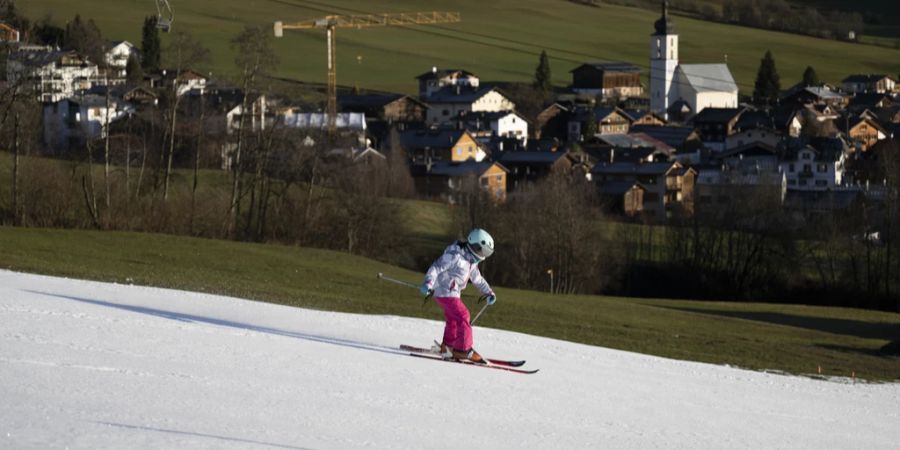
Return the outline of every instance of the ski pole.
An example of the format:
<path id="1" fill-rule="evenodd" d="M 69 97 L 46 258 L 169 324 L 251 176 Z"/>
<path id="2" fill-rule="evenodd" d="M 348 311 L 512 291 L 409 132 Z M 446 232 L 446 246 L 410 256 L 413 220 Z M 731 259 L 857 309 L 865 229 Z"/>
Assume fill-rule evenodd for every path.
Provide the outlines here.
<path id="1" fill-rule="evenodd" d="M 470 326 L 474 326 L 474 324 L 477 320 L 487 308 L 487 307 L 491 305 L 487 304 L 485 304 L 478 313 L 472 321 L 470 322 Z"/>
<path id="2" fill-rule="evenodd" d="M 378 278 L 382 280 L 387 281 L 404 286 L 416 289 L 420 287 L 409 282 L 392 278 L 384 275 L 384 274 L 379 272 L 377 275 Z M 433 295 L 433 291 L 429 291 L 428 295 L 425 296 L 423 300 L 423 307 L 427 302 Z"/>
<path id="3" fill-rule="evenodd" d="M 378 278 L 382 280 L 405 286 L 412 288 L 418 289 L 419 286 L 409 282 L 392 278 L 384 275 L 384 274 L 379 272 L 377 275 Z"/>

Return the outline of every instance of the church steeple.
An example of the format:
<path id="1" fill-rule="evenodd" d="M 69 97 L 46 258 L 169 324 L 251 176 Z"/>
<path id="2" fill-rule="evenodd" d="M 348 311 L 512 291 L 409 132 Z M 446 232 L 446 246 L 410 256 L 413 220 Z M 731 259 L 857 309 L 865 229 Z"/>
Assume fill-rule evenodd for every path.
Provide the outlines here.
<path id="1" fill-rule="evenodd" d="M 655 31 L 654 35 L 667 35 L 675 33 L 674 26 L 671 19 L 668 14 L 668 0 L 663 0 L 662 5 L 662 16 L 655 23 Z"/>

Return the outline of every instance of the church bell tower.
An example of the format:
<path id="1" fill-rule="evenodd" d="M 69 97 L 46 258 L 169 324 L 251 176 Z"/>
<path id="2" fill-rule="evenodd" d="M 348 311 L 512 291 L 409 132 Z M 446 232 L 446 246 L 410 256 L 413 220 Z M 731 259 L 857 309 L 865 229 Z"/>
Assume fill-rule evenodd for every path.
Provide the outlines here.
<path id="1" fill-rule="evenodd" d="M 668 0 L 662 0 L 662 16 L 655 23 L 655 32 L 651 35 L 650 76 L 650 107 L 651 111 L 667 118 L 667 109 L 677 98 L 677 93 L 673 88 L 673 82 L 675 71 L 678 65 L 678 36 L 675 32 L 673 24 L 668 14 Z"/>

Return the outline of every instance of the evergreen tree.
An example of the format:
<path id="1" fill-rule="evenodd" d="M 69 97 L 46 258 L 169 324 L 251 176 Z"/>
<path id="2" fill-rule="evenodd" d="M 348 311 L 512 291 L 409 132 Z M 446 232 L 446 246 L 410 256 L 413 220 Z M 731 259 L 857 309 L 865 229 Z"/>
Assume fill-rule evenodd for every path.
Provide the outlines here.
<path id="1" fill-rule="evenodd" d="M 74 19 L 66 25 L 64 37 L 64 47 L 74 50 L 80 54 L 86 56 L 95 63 L 103 63 L 104 42 L 100 31 L 91 18 L 86 22 L 81 19 L 80 15 L 76 15 Z"/>
<path id="2" fill-rule="evenodd" d="M 771 105 L 777 102 L 781 91 L 780 80 L 771 51 L 767 51 L 761 62 L 756 79 L 753 96 L 754 102 L 759 105 Z"/>
<path id="3" fill-rule="evenodd" d="M 814 86 L 818 86 L 821 84 L 818 76 L 814 68 L 807 66 L 804 72 L 802 81 L 803 85 L 807 87 Z"/>
<path id="4" fill-rule="evenodd" d="M 160 41 L 159 30 L 156 25 L 156 18 L 151 16 L 146 18 L 143 24 L 141 50 L 142 58 L 141 64 L 144 71 L 154 71 L 159 70 L 161 58 L 161 45 Z"/>
<path id="5" fill-rule="evenodd" d="M 546 93 L 552 91 L 551 71 L 548 57 L 546 51 L 542 51 L 540 57 L 539 64 L 535 70 L 534 87 L 539 90 Z"/>
<path id="6" fill-rule="evenodd" d="M 135 85 L 140 83 L 143 79 L 144 74 L 139 58 L 135 54 L 131 54 L 127 61 L 126 67 L 126 71 L 127 81 L 129 85 Z"/>

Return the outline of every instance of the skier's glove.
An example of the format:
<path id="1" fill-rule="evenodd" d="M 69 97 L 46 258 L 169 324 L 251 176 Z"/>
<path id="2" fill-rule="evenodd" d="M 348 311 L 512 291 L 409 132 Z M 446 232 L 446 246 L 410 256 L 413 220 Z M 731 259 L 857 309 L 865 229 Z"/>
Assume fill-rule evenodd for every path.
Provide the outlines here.
<path id="1" fill-rule="evenodd" d="M 426 296 L 430 295 L 431 294 L 432 290 L 428 284 L 427 283 L 423 283 L 419 288 L 421 295 Z"/>
<path id="2" fill-rule="evenodd" d="M 497 298 L 495 294 L 494 293 L 490 293 L 486 298 L 487 305 L 492 305 L 496 302 Z"/>

